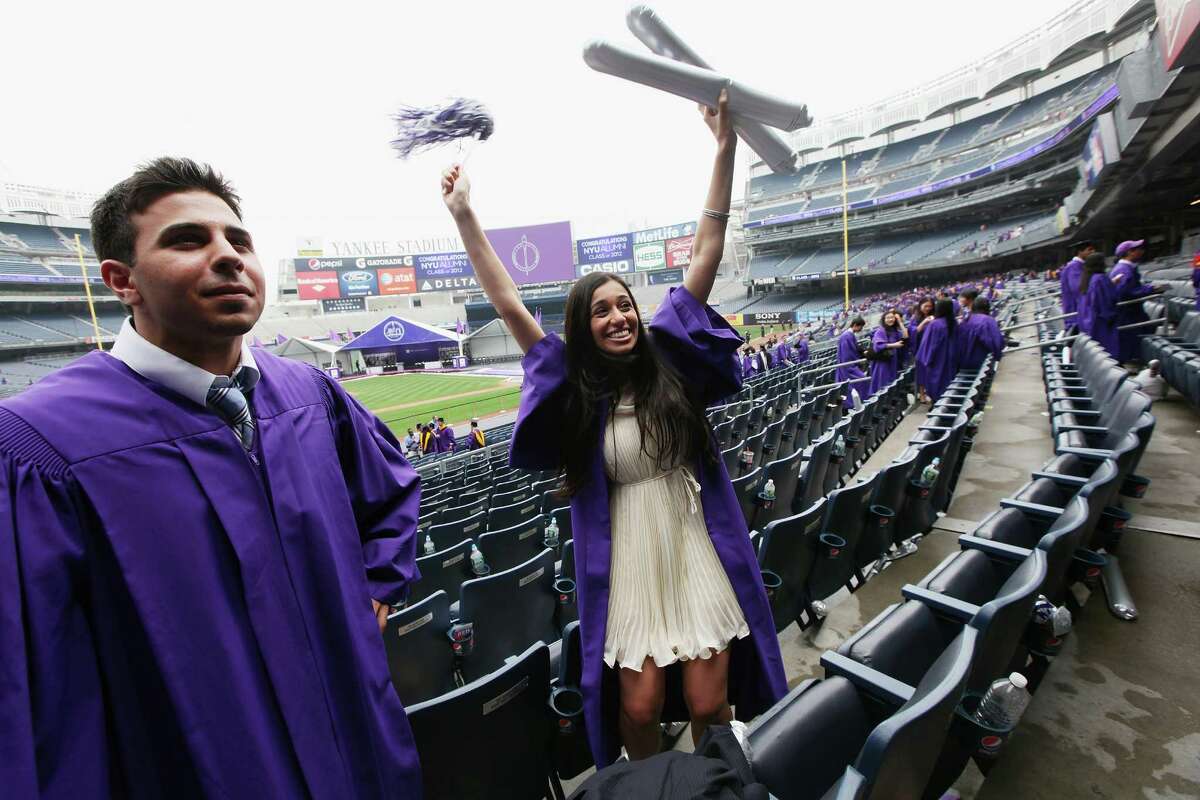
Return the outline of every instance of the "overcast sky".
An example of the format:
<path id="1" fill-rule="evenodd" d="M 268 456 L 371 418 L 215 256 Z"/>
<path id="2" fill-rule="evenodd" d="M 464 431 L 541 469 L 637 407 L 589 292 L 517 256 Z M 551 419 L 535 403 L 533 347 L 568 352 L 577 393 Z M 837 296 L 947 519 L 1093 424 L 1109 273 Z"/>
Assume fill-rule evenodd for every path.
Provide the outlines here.
<path id="1" fill-rule="evenodd" d="M 235 182 L 264 263 L 273 274 L 277 259 L 293 255 L 297 235 L 337 239 L 404 239 L 450 234 L 453 230 L 440 201 L 436 178 L 454 149 L 399 162 L 389 147 L 392 111 L 399 103 L 429 104 L 453 95 L 477 98 L 496 116 L 496 135 L 476 147 L 469 160 L 476 207 L 487 227 L 570 219 L 578 237 L 694 219 L 703 199 L 713 142 L 691 103 L 589 70 L 581 60 L 582 45 L 595 36 L 641 48 L 623 24 L 628 3 L 613 0 L 533 2 L 430 2 L 276 4 L 216 1 L 192 4 L 111 2 L 71 4 L 24 1 L 5 4 L 0 179 L 101 192 L 143 160 L 169 153 L 211 161 Z M 822 2 L 664 0 L 652 5 L 713 66 L 757 87 L 806 102 L 815 118 L 838 113 L 918 85 L 972 61 L 1035 28 L 1070 4 L 1065 0 L 1007 0 L 1000 2 L 857 0 Z M 740 195 L 745 169 L 744 148 L 734 195 Z"/>

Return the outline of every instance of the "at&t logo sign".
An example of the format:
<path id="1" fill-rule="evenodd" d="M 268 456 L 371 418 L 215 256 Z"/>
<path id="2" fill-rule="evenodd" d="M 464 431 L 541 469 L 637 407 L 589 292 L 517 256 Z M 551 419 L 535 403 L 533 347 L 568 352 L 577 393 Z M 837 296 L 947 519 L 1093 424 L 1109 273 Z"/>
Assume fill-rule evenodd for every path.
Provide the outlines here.
<path id="1" fill-rule="evenodd" d="M 391 320 L 383 327 L 383 334 L 386 339 L 393 342 L 399 342 L 404 338 L 405 332 L 404 326 L 398 320 Z"/>

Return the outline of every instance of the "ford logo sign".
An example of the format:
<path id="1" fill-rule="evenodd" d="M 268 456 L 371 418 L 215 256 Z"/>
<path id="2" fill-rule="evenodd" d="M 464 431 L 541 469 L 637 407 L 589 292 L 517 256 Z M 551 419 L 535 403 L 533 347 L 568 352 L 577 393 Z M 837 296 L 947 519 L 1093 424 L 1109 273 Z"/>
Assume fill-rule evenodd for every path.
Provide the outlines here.
<path id="1" fill-rule="evenodd" d="M 349 284 L 354 284 L 370 282 L 373 277 L 372 273 L 365 271 L 357 271 L 353 272 L 344 273 L 342 277 L 345 282 Z"/>

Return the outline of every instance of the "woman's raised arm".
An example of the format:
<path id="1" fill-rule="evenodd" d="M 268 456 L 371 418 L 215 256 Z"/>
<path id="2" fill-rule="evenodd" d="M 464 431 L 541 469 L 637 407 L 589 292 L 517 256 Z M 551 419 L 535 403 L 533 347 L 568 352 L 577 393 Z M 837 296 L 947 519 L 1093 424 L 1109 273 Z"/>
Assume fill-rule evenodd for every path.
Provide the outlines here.
<path id="1" fill-rule="evenodd" d="M 727 92 L 722 90 L 716 110 L 702 105 L 700 110 L 717 143 L 717 152 L 704 209 L 700 217 L 693 243 L 691 259 L 685 275 L 684 286 L 690 294 L 702 303 L 707 303 L 723 253 L 730 205 L 737 138 L 732 128 L 732 115 L 729 111 Z"/>
<path id="2" fill-rule="evenodd" d="M 479 283 L 522 350 L 526 353 L 545 336 L 544 332 L 522 301 L 517 286 L 505 269 L 486 236 L 470 204 L 470 182 L 460 164 L 443 171 L 442 180 L 443 199 L 456 224 Z"/>

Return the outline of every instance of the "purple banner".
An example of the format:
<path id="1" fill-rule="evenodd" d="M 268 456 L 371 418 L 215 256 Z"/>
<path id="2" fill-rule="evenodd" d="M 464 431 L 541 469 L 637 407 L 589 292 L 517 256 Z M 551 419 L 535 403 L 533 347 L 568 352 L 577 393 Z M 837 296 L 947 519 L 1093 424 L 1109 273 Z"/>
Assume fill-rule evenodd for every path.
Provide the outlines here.
<path id="1" fill-rule="evenodd" d="M 999 161 L 974 170 L 929 184 L 898 192 L 849 204 L 849 210 L 867 209 L 927 195 L 971 181 L 992 173 L 1004 170 L 1035 157 L 1059 144 L 1119 97 L 1119 88 L 1114 84 L 1102 94 L 1083 111 L 1052 135 L 1017 153 Z M 842 205 L 794 213 L 772 218 L 746 222 L 743 228 L 758 228 L 817 218 L 842 213 Z"/>
<path id="2" fill-rule="evenodd" d="M 578 257 L 577 261 L 579 265 L 605 263 L 627 260 L 632 257 L 631 235 L 626 233 L 580 240 L 576 242 Z"/>
<path id="3" fill-rule="evenodd" d="M 570 222 L 556 222 L 539 225 L 490 230 L 485 233 L 507 271 L 518 285 L 549 282 L 574 280 L 575 272 Z"/>

